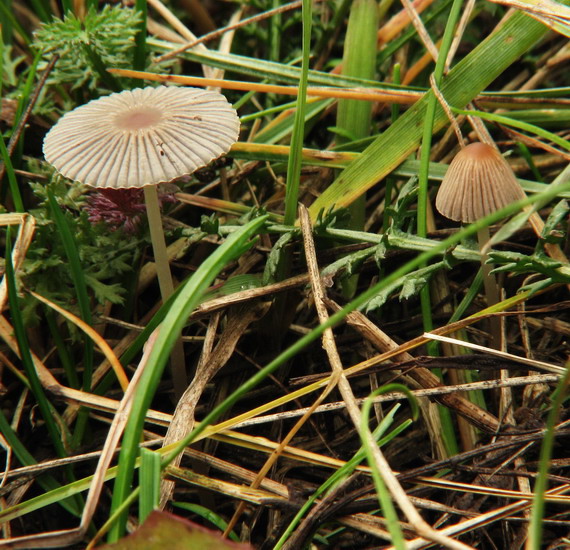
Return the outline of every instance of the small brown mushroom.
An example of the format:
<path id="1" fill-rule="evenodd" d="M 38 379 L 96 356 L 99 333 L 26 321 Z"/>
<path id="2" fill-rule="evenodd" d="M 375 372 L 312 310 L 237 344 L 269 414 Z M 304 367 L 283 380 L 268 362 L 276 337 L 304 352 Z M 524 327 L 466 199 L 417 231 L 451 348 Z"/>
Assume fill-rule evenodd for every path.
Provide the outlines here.
<path id="1" fill-rule="evenodd" d="M 440 186 L 436 199 L 436 207 L 439 212 L 452 220 L 467 223 L 472 223 L 497 210 L 526 196 L 508 163 L 494 147 L 486 143 L 476 142 L 468 145 L 457 154 L 451 163 Z"/>
<path id="2" fill-rule="evenodd" d="M 465 223 L 472 223 L 526 196 L 508 163 L 494 147 L 486 143 L 476 142 L 465 146 L 451 162 L 438 191 L 435 204 L 438 211 L 448 218 Z M 478 240 L 481 257 L 483 280 L 488 307 L 500 301 L 498 285 L 491 271 L 493 267 L 487 263 L 486 247 L 490 238 L 488 228 L 486 227 L 478 231 Z M 500 324 L 497 318 L 491 320 L 491 334 L 496 348 L 500 342 Z"/>

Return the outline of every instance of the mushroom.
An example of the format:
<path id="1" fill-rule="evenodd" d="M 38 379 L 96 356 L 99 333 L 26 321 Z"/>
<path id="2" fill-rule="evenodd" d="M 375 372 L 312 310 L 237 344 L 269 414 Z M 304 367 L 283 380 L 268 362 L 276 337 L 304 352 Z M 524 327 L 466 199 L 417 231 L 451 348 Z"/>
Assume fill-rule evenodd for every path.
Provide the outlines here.
<path id="1" fill-rule="evenodd" d="M 195 88 L 158 86 L 128 90 L 94 100 L 65 114 L 46 135 L 43 146 L 44 156 L 64 177 L 98 188 L 143 188 L 153 250 L 163 302 L 173 293 L 173 286 L 161 219 L 157 185 L 191 173 L 227 152 L 238 137 L 240 124 L 236 112 L 222 94 Z"/>
<path id="2" fill-rule="evenodd" d="M 509 204 L 525 197 L 524 191 L 518 182 L 510 166 L 495 147 L 486 143 L 476 142 L 463 147 L 451 162 L 438 191 L 435 204 L 438 211 L 443 215 L 455 221 L 466 223 L 472 223 Z M 486 263 L 487 256 L 483 251 L 490 238 L 488 228 L 486 227 L 478 231 L 479 248 L 482 253 L 481 260 L 484 284 L 488 305 L 499 302 L 498 288 L 494 277 L 490 272 L 493 267 Z M 500 333 L 495 324 L 492 331 L 497 345 L 499 342 Z"/>
<path id="3" fill-rule="evenodd" d="M 476 142 L 465 146 L 455 157 L 451 163 L 443 179 L 436 197 L 436 207 L 441 214 L 455 221 L 466 223 L 472 223 L 493 212 L 526 196 L 508 163 L 494 147 L 486 143 Z"/>

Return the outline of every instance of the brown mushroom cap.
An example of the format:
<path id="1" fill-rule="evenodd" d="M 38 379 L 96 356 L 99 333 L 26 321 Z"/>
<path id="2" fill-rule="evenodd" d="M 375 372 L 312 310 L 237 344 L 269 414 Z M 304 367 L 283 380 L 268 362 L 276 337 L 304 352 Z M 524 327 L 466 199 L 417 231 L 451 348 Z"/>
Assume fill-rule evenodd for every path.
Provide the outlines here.
<path id="1" fill-rule="evenodd" d="M 43 148 L 45 157 L 63 176 L 95 187 L 108 188 L 130 188 L 170 181 L 183 175 L 189 174 L 227 152 L 238 137 L 240 123 L 236 112 L 222 94 L 195 88 L 158 86 L 123 91 L 92 101 L 65 114 L 45 137 Z"/>
<path id="2" fill-rule="evenodd" d="M 459 152 L 451 162 L 440 186 L 436 199 L 436 207 L 439 212 L 452 220 L 467 223 L 472 223 L 501 208 L 524 197 L 525 194 L 508 163 L 493 146 L 483 143 L 477 142 L 468 145 Z"/>

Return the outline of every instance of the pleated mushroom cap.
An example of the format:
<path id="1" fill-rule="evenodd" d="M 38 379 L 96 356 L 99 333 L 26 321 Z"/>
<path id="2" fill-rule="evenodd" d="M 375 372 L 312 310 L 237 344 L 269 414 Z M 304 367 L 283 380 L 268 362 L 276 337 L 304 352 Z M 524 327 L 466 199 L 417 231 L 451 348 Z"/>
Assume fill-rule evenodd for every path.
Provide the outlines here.
<path id="1" fill-rule="evenodd" d="M 100 188 L 130 188 L 166 182 L 191 173 L 227 152 L 238 137 L 240 123 L 236 112 L 221 94 L 200 89 L 159 86 L 123 91 L 92 101 L 65 114 L 45 137 L 43 147 L 45 157 L 64 177 Z"/>
<path id="2" fill-rule="evenodd" d="M 436 198 L 436 208 L 443 215 L 455 221 L 466 223 L 471 223 L 526 196 L 508 163 L 493 146 L 483 143 L 477 142 L 468 145 L 459 152 L 451 162 L 438 191 Z"/>

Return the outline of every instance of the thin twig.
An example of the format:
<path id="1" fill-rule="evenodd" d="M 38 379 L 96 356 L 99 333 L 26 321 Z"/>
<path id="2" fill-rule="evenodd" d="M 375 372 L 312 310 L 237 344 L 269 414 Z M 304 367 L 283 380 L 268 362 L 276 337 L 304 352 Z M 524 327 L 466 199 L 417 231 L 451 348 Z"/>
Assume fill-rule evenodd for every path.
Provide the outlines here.
<path id="1" fill-rule="evenodd" d="M 427 539 L 440 544 L 444 547 L 459 550 L 472 550 L 472 547 L 443 535 L 425 522 L 413 504 L 412 504 L 370 432 L 367 430 L 365 436 L 369 438 L 368 442 L 375 462 L 386 486 L 390 493 L 418 534 Z M 307 208 L 300 204 L 299 211 L 299 216 L 304 232 L 305 253 L 307 261 L 317 313 L 321 324 L 328 320 L 328 314 L 325 303 L 325 295 L 316 260 L 316 253 L 312 238 L 310 217 Z M 357 431 L 362 421 L 361 413 L 349 382 L 342 365 L 334 339 L 332 329 L 327 329 L 323 334 L 323 346 L 328 356 L 332 371 L 338 378 L 338 388 L 346 404 L 347 411 Z"/>
<path id="2" fill-rule="evenodd" d="M 491 380 L 453 385 L 448 385 L 436 388 L 412 390 L 412 394 L 417 398 L 424 397 L 432 398 L 457 392 L 465 392 L 500 388 L 505 387 L 514 387 L 534 385 L 542 385 L 546 383 L 555 383 L 561 378 L 557 375 L 549 374 L 509 378 L 505 380 Z M 299 417 L 306 412 L 309 408 L 302 408 L 269 415 L 258 416 L 237 424 L 234 428 L 239 429 L 248 426 L 267 423 L 272 424 L 278 421 Z M 313 410 L 314 413 L 326 413 L 346 408 L 344 401 L 326 403 Z M 372 403 L 381 403 L 403 400 L 407 398 L 401 393 L 387 393 L 374 398 Z M 366 399 L 358 397 L 357 404 L 362 404 Z"/>

